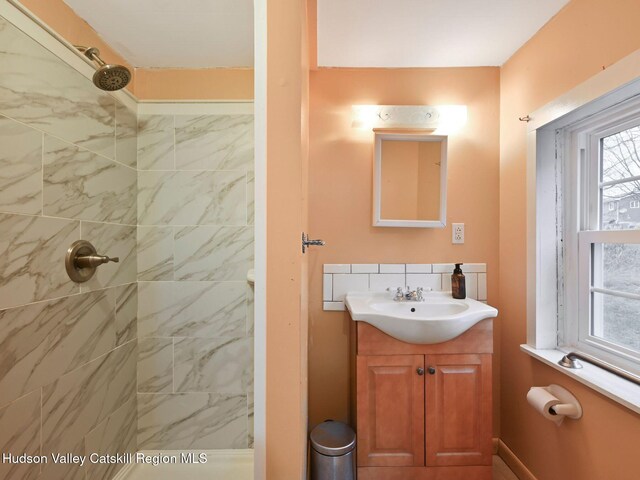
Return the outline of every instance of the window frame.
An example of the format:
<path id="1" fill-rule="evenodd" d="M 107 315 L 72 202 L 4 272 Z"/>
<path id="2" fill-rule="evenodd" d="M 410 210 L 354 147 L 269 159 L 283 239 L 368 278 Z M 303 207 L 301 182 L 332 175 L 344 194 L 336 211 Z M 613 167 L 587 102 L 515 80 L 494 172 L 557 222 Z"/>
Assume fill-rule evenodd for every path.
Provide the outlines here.
<path id="1" fill-rule="evenodd" d="M 601 139 L 615 133 L 640 125 L 640 98 L 635 97 L 595 113 L 584 120 L 572 123 L 556 130 L 555 155 L 560 165 L 556 176 L 557 202 L 558 283 L 557 294 L 558 331 L 556 348 L 565 351 L 578 350 L 634 373 L 640 374 L 640 353 L 591 334 L 592 316 L 592 258 L 593 246 L 605 243 L 627 243 L 640 244 L 640 230 L 600 230 L 600 216 L 604 211 L 600 196 Z"/>

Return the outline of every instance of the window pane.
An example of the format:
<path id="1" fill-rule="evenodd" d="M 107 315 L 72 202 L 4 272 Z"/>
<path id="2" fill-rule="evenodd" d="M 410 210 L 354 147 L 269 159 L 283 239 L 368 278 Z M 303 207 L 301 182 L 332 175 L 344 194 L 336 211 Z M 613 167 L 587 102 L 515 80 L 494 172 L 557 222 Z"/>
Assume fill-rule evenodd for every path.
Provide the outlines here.
<path id="1" fill-rule="evenodd" d="M 635 351 L 640 352 L 640 300 L 631 299 L 593 292 L 592 297 L 594 309 L 592 321 L 592 335 Z"/>
<path id="2" fill-rule="evenodd" d="M 632 177 L 640 175 L 640 126 L 637 126 L 603 138 L 601 143 L 602 153 L 602 167 L 601 180 L 604 182 Z"/>
<path id="3" fill-rule="evenodd" d="M 636 229 L 640 228 L 640 181 L 632 181 L 613 185 L 602 188 L 601 207 L 601 229 L 606 230 L 615 230 Z"/>
<path id="4" fill-rule="evenodd" d="M 602 245 L 602 276 L 594 275 L 594 279 L 600 277 L 602 284 L 593 286 L 618 291 L 640 295 L 640 244 L 615 244 L 611 243 Z"/>

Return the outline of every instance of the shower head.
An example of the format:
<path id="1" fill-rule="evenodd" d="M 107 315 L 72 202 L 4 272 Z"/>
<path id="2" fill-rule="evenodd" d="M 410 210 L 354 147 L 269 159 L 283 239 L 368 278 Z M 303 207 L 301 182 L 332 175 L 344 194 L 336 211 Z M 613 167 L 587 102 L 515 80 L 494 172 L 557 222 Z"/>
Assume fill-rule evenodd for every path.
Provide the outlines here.
<path id="1" fill-rule="evenodd" d="M 128 68 L 121 65 L 114 64 L 114 65 L 107 64 L 99 57 L 100 53 L 98 49 L 94 47 L 89 48 L 85 47 L 77 46 L 78 50 L 84 53 L 85 56 L 98 64 L 97 70 L 93 76 L 93 83 L 99 88 L 106 91 L 114 91 L 122 89 L 128 84 L 131 79 L 131 74 Z"/>

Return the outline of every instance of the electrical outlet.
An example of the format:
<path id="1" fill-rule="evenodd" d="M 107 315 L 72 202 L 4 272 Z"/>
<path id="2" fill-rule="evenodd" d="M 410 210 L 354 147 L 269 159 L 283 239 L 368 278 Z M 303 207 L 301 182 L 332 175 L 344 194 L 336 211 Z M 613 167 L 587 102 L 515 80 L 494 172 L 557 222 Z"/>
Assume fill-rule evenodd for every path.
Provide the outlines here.
<path id="1" fill-rule="evenodd" d="M 455 244 L 464 244 L 464 223 L 452 223 L 452 243 Z"/>

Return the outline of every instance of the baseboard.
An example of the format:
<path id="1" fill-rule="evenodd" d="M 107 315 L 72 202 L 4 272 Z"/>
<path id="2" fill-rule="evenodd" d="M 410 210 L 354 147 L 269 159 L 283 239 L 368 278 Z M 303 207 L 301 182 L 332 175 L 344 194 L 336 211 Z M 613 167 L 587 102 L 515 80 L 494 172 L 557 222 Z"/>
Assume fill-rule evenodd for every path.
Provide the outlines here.
<path id="1" fill-rule="evenodd" d="M 518 478 L 520 480 L 537 480 L 536 478 L 521 461 L 515 454 L 503 441 L 498 439 L 498 454 L 500 457 Z"/>

